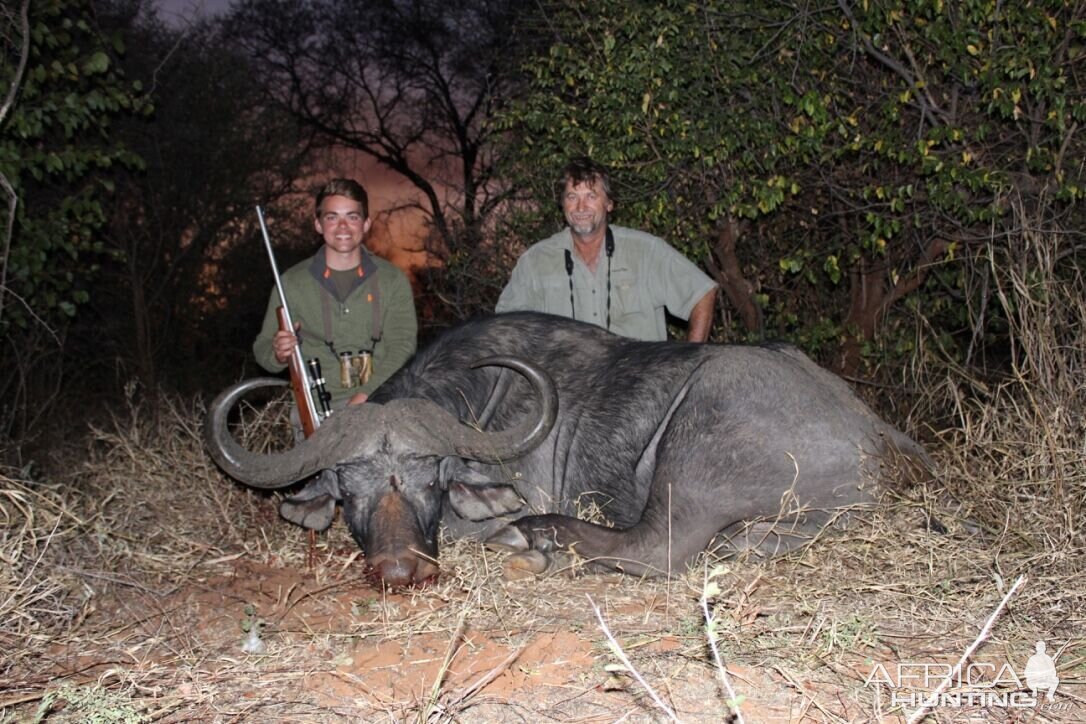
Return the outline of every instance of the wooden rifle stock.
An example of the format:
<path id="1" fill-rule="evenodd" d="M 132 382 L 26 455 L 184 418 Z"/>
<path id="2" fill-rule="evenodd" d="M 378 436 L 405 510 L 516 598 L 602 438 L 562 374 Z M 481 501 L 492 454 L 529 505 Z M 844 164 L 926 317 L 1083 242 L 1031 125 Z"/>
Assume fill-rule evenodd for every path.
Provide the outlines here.
<path id="1" fill-rule="evenodd" d="M 309 390 L 309 381 L 305 370 L 302 356 L 296 347 L 296 354 L 292 354 L 288 365 L 292 392 L 302 427 L 304 436 L 308 438 L 313 434 L 319 425 L 319 417 Z M 296 333 L 290 328 L 284 308 L 280 306 L 276 311 L 280 329 Z"/>

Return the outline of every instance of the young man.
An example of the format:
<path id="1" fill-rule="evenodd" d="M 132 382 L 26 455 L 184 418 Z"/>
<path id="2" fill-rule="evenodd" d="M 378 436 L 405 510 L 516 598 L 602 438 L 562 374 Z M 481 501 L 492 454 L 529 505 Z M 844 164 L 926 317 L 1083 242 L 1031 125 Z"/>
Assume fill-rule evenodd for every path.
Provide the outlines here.
<path id="1" fill-rule="evenodd" d="M 570 162 L 563 170 L 561 203 L 568 228 L 534 245 L 520 257 L 496 306 L 496 312 L 531 310 L 565 316 L 595 324 L 621 335 L 643 340 L 667 340 L 665 311 L 688 321 L 688 341 L 705 342 L 711 329 L 717 285 L 681 254 L 660 239 L 644 232 L 607 224 L 615 205 L 607 169 L 583 156 Z"/>
<path id="2" fill-rule="evenodd" d="M 298 334 L 280 330 L 275 310 L 281 303 L 274 287 L 272 291 L 262 327 L 252 347 L 258 364 L 273 373 L 284 369 L 301 337 L 304 359 L 317 358 L 334 408 L 361 402 L 416 352 L 417 321 L 412 292 L 406 276 L 396 266 L 371 254 L 362 244 L 371 226 L 366 190 L 354 180 L 337 178 L 328 182 L 316 195 L 314 227 L 324 243 L 313 257 L 290 268 L 282 276 L 283 287 Z M 366 351 L 372 355 L 372 376 L 363 384 L 343 386 L 340 377 L 341 353 L 355 355 Z"/>

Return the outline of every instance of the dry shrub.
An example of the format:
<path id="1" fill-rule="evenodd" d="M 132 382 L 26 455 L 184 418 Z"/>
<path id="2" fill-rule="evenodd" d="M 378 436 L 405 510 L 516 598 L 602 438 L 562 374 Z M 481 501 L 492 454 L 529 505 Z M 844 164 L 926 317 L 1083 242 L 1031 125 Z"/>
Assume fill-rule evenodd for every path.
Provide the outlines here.
<path id="1" fill-rule="evenodd" d="M 940 479 L 915 493 L 925 506 L 936 509 L 950 498 L 970 535 L 963 535 L 951 550 L 936 555 L 957 557 L 947 571 L 971 574 L 987 582 L 993 596 L 1004 591 L 1021 574 L 1030 578 L 1011 606 L 1013 611 L 1031 614 L 1014 622 L 1024 626 L 1028 619 L 1036 635 L 1072 634 L 1068 623 L 1084 614 L 1086 577 L 1086 372 L 1086 281 L 1067 234 L 1044 228 L 1021 207 L 1015 208 L 1021 229 L 1011 243 L 989 244 L 974 272 L 982 296 L 999 307 L 1008 327 L 1009 363 L 997 374 L 968 368 L 937 354 L 918 355 L 913 387 L 927 391 L 915 418 L 953 420 L 931 447 L 940 465 Z"/>
<path id="2" fill-rule="evenodd" d="M 21 479 L 18 470 L 0 470 L 0 642 L 0 647 L 14 655 L 5 657 L 1 673 L 78 628 L 78 623 L 107 597 L 131 591 L 162 596 L 181 585 L 196 567 L 262 545 L 261 555 L 273 555 L 270 546 L 294 547 L 287 537 L 299 538 L 291 526 L 282 526 L 260 494 L 228 482 L 206 454 L 200 431 L 205 412 L 202 403 L 163 397 L 154 410 L 130 401 L 122 414 L 110 415 L 108 424 L 90 426 L 79 460 L 53 460 L 58 482 L 45 483 Z M 281 444 L 282 430 L 287 429 L 285 405 L 280 402 L 256 410 L 246 409 L 239 436 L 253 448 Z"/>
<path id="3" fill-rule="evenodd" d="M 998 536 L 1000 546 L 1037 555 L 1041 569 L 1071 567 L 1077 570 L 1086 539 L 1086 454 L 1086 281 L 1062 233 L 1039 230 L 1019 207 L 1022 231 L 1018 244 L 987 247 L 985 275 L 1010 327 L 1011 373 L 1000 380 L 985 382 L 958 368 L 928 382 L 930 407 L 952 411 L 959 424 L 942 434 L 945 487 L 968 507 L 970 517 Z"/>
<path id="4" fill-rule="evenodd" d="M 6 652 L 0 664 L 0 679 L 5 678 L 22 657 L 36 648 L 34 642 L 50 637 L 54 631 L 76 617 L 80 608 L 79 587 L 73 576 L 54 570 L 50 563 L 56 548 L 73 538 L 82 522 L 70 512 L 58 486 L 36 484 L 23 479 L 19 470 L 2 470 L 0 474 L 0 649 Z"/>
<path id="5" fill-rule="evenodd" d="M 205 451 L 200 430 L 205 411 L 199 402 L 184 402 L 167 397 L 153 410 L 130 404 L 126 419 L 114 415 L 111 425 L 91 427 L 86 458 L 70 486 L 88 523 L 81 556 L 100 567 L 96 574 L 99 582 L 140 586 L 172 582 L 201 562 L 242 546 L 248 529 L 259 529 L 254 493 L 226 483 Z M 92 568 L 85 564 L 80 567 L 85 576 Z"/>

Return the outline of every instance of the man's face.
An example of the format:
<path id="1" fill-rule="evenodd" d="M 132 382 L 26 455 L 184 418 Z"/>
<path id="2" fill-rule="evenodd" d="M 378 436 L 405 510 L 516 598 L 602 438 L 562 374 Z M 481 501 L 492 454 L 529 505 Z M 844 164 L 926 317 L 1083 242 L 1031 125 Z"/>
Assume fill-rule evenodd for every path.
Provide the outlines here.
<path id="1" fill-rule="evenodd" d="M 606 226 L 608 215 L 613 208 L 613 204 L 598 179 L 590 182 L 583 182 L 576 184 L 569 180 L 566 181 L 562 204 L 566 220 L 573 232 L 580 236 L 592 236 L 599 232 Z"/>
<path id="2" fill-rule="evenodd" d="M 315 221 L 315 229 L 322 237 L 326 246 L 338 253 L 347 254 L 352 253 L 358 249 L 370 226 L 370 221 L 363 213 L 361 203 L 345 196 L 333 195 L 324 199 L 321 204 L 321 210 Z"/>

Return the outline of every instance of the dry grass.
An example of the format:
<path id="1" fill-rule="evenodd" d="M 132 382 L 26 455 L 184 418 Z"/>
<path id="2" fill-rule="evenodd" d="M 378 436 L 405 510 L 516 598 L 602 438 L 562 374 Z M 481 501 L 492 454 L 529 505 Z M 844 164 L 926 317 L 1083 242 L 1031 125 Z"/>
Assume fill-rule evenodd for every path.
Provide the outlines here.
<path id="1" fill-rule="evenodd" d="M 0 667 L 0 678 L 7 678 L 22 662 L 22 656 L 32 655 L 36 647 L 31 644 L 47 640 L 53 632 L 78 616 L 82 607 L 79 586 L 72 576 L 59 575 L 50 567 L 47 557 L 50 547 L 72 537 L 81 522 L 66 508 L 65 501 L 56 486 L 33 486 L 19 479 L 19 472 L 14 470 L 0 473 L 0 572 L 0 646 L 6 653 Z"/>
<path id="2" fill-rule="evenodd" d="M 721 722 L 736 705 L 746 722 L 905 720 L 911 713 L 865 682 L 875 663 L 958 661 L 1019 575 L 1028 579 L 1002 612 L 975 660 L 1010 663 L 1020 673 L 1035 641 L 1046 640 L 1058 661 L 1061 707 L 1027 712 L 1032 722 L 1085 719 L 1082 624 L 1086 611 L 1086 425 L 1086 284 L 1044 251 L 1055 241 L 1035 235 L 1024 247 L 1026 259 L 991 259 L 997 291 L 1014 311 L 1015 374 L 1002 382 L 981 381 L 927 350 L 915 372 L 929 411 L 953 411 L 957 421 L 932 448 L 941 472 L 939 480 L 901 492 L 847 529 L 782 559 L 711 561 L 670 582 L 567 573 L 512 583 L 501 578 L 502 557 L 468 541 L 444 542 L 441 579 L 425 590 L 391 593 L 370 589 L 361 577 L 359 553 L 340 522 L 318 541 L 316 567 L 306 571 L 306 534 L 277 519 L 277 497 L 250 492 L 225 480 L 202 451 L 202 406 L 173 400 L 156 413 L 130 406 L 108 426 L 91 429 L 78 460 L 56 460 L 48 481 L 14 470 L 0 471 L 0 721 L 539 721 L 662 721 L 665 715 L 631 674 L 635 672 L 678 720 Z M 248 411 L 244 432 L 253 448 L 282 443 L 283 406 Z M 243 654 L 241 623 L 260 623 L 265 655 Z M 957 721 L 966 711 L 935 708 L 928 721 Z M 997 708 L 968 712 L 986 717 L 1017 716 Z M 932 515 L 950 529 L 942 534 L 925 525 Z M 736 695 L 725 693 L 719 655 Z M 593 604 L 607 624 L 614 643 L 598 626 Z"/>

